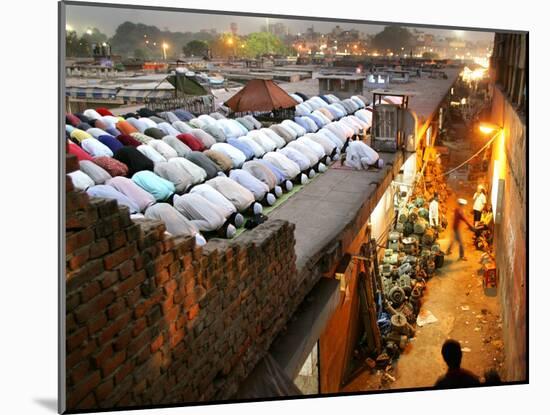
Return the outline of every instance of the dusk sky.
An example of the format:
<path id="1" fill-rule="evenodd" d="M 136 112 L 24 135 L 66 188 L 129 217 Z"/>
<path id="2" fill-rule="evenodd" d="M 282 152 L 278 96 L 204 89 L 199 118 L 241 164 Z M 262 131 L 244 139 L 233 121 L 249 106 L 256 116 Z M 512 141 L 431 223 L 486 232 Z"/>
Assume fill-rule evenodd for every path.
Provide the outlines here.
<path id="1" fill-rule="evenodd" d="M 126 21 L 156 26 L 163 31 L 167 29 L 173 32 L 197 32 L 201 29 L 216 29 L 219 33 L 229 31 L 229 26 L 232 21 L 238 24 L 238 34 L 244 34 L 259 31 L 262 26 L 266 24 L 266 18 L 200 14 L 179 12 L 123 9 L 119 8 L 84 6 L 67 5 L 66 22 L 79 33 L 83 33 L 87 28 L 96 27 L 102 32 L 109 36 L 113 35 L 118 25 Z M 350 29 L 354 28 L 363 32 L 373 34 L 382 30 L 383 25 L 331 22 L 308 21 L 293 19 L 277 19 L 269 18 L 269 25 L 281 22 L 288 26 L 289 32 L 295 34 L 302 32 L 313 25 L 316 31 L 324 33 L 329 32 L 336 24 L 345 29 Z M 465 31 L 426 29 L 418 28 L 426 32 L 450 36 L 462 36 L 465 40 L 479 41 L 477 40 L 491 41 L 493 37 L 493 32 Z"/>

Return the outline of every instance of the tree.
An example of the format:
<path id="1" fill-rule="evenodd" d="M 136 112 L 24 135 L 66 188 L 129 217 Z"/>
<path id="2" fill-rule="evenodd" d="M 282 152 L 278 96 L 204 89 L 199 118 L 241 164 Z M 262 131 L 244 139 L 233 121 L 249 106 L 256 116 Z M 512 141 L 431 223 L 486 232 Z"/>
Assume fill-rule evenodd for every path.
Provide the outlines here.
<path id="1" fill-rule="evenodd" d="M 288 54 L 289 50 L 278 37 L 271 33 L 265 32 L 256 32 L 248 35 L 244 43 L 244 47 L 242 50 L 243 55 L 250 57 L 257 57 L 268 54 Z"/>
<path id="2" fill-rule="evenodd" d="M 192 40 L 183 47 L 183 51 L 186 56 L 207 56 L 209 47 L 207 42 L 200 40 Z"/>
<path id="3" fill-rule="evenodd" d="M 82 39 L 84 39 L 90 44 L 100 44 L 108 41 L 108 37 L 98 29 L 94 27 L 94 28 L 89 29 L 82 35 Z"/>
<path id="4" fill-rule="evenodd" d="M 66 57 L 90 57 L 92 54 L 91 45 L 86 38 L 82 37 L 78 38 L 77 32 L 73 31 L 67 31 L 66 36 Z"/>
<path id="5" fill-rule="evenodd" d="M 408 29 L 403 27 L 393 25 L 391 26 L 387 26 L 380 32 L 373 37 L 373 46 L 377 49 L 382 52 L 389 50 L 394 53 L 399 53 L 403 48 L 407 50 L 415 45 L 415 38 Z"/>
<path id="6" fill-rule="evenodd" d="M 148 59 L 150 54 L 149 50 L 148 50 L 144 48 L 137 48 L 134 50 L 133 57 L 136 59 L 144 60 Z"/>

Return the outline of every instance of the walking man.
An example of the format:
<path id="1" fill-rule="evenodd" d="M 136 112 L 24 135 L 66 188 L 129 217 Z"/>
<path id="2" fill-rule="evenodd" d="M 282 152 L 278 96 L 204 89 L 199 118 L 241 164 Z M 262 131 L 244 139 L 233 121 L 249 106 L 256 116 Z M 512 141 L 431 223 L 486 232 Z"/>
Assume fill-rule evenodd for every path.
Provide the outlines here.
<path id="1" fill-rule="evenodd" d="M 464 199 L 458 199 L 458 205 L 454 211 L 453 226 L 453 234 L 451 242 L 445 254 L 450 256 L 452 247 L 455 241 L 458 242 L 459 248 L 459 260 L 467 261 L 464 255 L 464 248 L 461 235 L 460 228 L 460 222 L 464 222 L 469 228 L 469 229 L 473 231 L 473 227 L 467 220 L 464 214 L 462 206 L 465 206 L 468 202 Z"/>

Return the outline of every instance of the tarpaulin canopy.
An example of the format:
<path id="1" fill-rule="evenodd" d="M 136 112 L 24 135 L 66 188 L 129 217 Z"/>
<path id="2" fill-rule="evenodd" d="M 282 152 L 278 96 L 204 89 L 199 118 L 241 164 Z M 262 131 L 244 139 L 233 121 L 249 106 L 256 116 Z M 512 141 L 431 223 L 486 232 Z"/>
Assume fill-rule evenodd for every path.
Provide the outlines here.
<path id="1" fill-rule="evenodd" d="M 260 79 L 256 79 L 250 81 L 236 94 L 223 104 L 228 107 L 233 111 L 238 112 L 271 111 L 295 107 L 298 103 L 290 95 L 271 80 Z"/>
<path id="2" fill-rule="evenodd" d="M 167 77 L 166 80 L 172 85 L 176 88 L 178 94 L 187 95 L 192 95 L 197 96 L 208 95 L 208 91 L 199 83 L 195 80 L 182 74 L 180 75 L 172 75 Z"/>

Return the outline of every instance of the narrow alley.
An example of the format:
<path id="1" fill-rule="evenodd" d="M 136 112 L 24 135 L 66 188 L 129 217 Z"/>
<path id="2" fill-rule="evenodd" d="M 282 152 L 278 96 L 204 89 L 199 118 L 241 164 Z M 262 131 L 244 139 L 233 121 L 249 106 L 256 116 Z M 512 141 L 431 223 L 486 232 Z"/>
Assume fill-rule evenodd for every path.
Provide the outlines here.
<path id="1" fill-rule="evenodd" d="M 454 246 L 451 254 L 445 256 L 444 264 L 425 285 L 419 315 L 433 315 L 436 320 L 421 327 L 417 324 L 415 334 L 397 360 L 385 369 L 375 368 L 361 372 L 343 388 L 345 392 L 396 389 L 424 388 L 433 386 L 438 378 L 446 372 L 447 367 L 441 355 L 442 344 L 448 339 L 455 339 L 461 343 L 463 355 L 462 366 L 479 376 L 483 382 L 485 372 L 495 369 L 501 377 L 504 358 L 502 335 L 502 324 L 498 297 L 485 294 L 483 282 L 482 259 L 484 252 L 474 247 L 474 233 L 462 224 L 462 232 L 466 261 L 459 260 L 458 246 Z M 446 182 L 448 195 L 446 216 L 450 223 L 458 199 L 463 198 L 469 202 L 464 211 L 469 222 L 473 225 L 472 198 L 479 184 L 484 184 L 483 174 L 475 174 L 483 160 L 479 156 L 463 168 L 447 176 Z M 468 134 L 468 139 L 443 142 L 451 152 L 442 164 L 446 172 L 464 161 L 483 145 L 477 134 Z M 438 242 L 443 252 L 450 245 L 453 230 L 448 226 L 439 236 Z"/>

